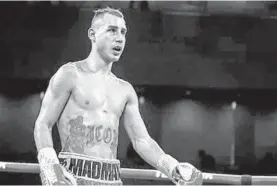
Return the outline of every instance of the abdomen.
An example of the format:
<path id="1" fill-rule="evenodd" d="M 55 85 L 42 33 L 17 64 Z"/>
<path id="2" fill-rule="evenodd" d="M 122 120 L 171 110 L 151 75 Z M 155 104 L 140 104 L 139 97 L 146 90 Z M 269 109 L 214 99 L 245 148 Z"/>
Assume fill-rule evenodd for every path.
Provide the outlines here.
<path id="1" fill-rule="evenodd" d="M 119 119 L 113 115 L 108 113 L 101 113 L 101 110 L 90 111 L 82 110 L 77 108 L 75 109 L 65 110 L 61 117 L 59 121 L 58 127 L 60 135 L 62 146 L 62 151 L 66 152 L 70 152 L 92 156 L 104 158 L 116 158 L 117 149 L 118 141 L 118 129 Z"/>

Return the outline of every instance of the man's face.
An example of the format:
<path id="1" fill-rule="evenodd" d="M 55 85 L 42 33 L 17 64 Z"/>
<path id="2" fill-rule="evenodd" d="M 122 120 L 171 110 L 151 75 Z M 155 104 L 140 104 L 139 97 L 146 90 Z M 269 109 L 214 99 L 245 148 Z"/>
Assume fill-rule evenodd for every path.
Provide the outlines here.
<path id="1" fill-rule="evenodd" d="M 99 54 L 105 61 L 109 62 L 113 62 L 118 61 L 124 49 L 125 45 L 126 38 L 125 36 L 127 31 L 126 26 L 125 20 L 122 18 L 109 14 L 105 14 L 102 19 L 98 20 L 101 21 L 101 22 L 99 26 L 95 31 L 95 39 L 94 46 Z"/>

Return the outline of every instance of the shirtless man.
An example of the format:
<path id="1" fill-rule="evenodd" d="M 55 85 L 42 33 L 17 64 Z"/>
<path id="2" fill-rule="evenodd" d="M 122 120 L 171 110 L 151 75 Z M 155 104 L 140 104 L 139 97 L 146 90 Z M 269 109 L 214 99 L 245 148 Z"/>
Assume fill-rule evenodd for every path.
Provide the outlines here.
<path id="1" fill-rule="evenodd" d="M 118 132 L 119 122 L 121 118 L 135 150 L 148 163 L 168 176 L 174 183 L 197 184 L 202 184 L 202 173 L 188 163 L 180 163 L 171 156 L 165 153 L 153 139 L 149 136 L 139 111 L 138 99 L 135 91 L 131 84 L 118 78 L 111 72 L 112 64 L 118 61 L 125 46 L 125 37 L 127 30 L 123 14 L 118 10 L 110 8 L 96 10 L 88 32 L 88 36 L 92 44 L 92 48 L 88 57 L 82 61 L 74 62 L 69 62 L 58 69 L 51 79 L 42 103 L 41 109 L 35 124 L 34 135 L 36 145 L 38 152 L 38 161 L 40 166 L 42 183 L 46 185 L 97 185 L 101 184 L 108 185 L 121 185 L 120 172 L 120 163 L 117 159 Z M 62 149 L 58 156 L 54 150 L 51 132 L 52 128 L 55 123 L 57 124 L 61 140 Z"/>

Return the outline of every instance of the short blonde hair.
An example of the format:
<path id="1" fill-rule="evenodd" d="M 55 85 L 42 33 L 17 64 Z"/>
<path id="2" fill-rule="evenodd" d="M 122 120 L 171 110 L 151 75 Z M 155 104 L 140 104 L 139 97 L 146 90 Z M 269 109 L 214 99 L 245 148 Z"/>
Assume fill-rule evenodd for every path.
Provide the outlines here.
<path id="1" fill-rule="evenodd" d="M 106 14 L 110 14 L 116 16 L 120 18 L 124 18 L 124 16 L 122 12 L 118 9 L 110 8 L 111 7 L 107 7 L 105 8 L 101 8 L 94 11 L 94 17 L 92 19 L 91 23 L 91 27 L 92 27 L 95 21 L 96 20 L 103 17 Z"/>

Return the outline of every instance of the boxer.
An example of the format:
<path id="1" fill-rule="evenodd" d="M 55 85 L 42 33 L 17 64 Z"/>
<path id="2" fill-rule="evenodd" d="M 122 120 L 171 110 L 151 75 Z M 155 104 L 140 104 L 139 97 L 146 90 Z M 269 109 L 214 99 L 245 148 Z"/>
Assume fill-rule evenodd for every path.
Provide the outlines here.
<path id="1" fill-rule="evenodd" d="M 51 78 L 43 100 L 41 108 L 37 119 L 35 123 L 34 134 L 35 143 L 38 153 L 38 161 L 40 166 L 42 183 L 48 185 L 123 185 L 120 176 L 120 163 L 117 159 L 118 134 L 119 120 L 122 119 L 133 146 L 137 153 L 148 163 L 168 176 L 174 183 L 179 185 L 202 184 L 202 173 L 189 163 L 180 163 L 173 157 L 163 151 L 160 147 L 150 136 L 146 128 L 139 111 L 138 98 L 134 89 L 131 84 L 115 76 L 111 71 L 113 63 L 118 61 L 124 49 L 125 45 L 127 29 L 123 14 L 118 10 L 110 8 L 96 10 L 88 32 L 88 36 L 92 45 L 91 51 L 86 59 L 79 61 L 66 63 L 61 67 L 57 71 Z M 54 150 L 51 132 L 53 125 L 57 124 L 61 140 L 62 150 L 58 153 Z"/>

